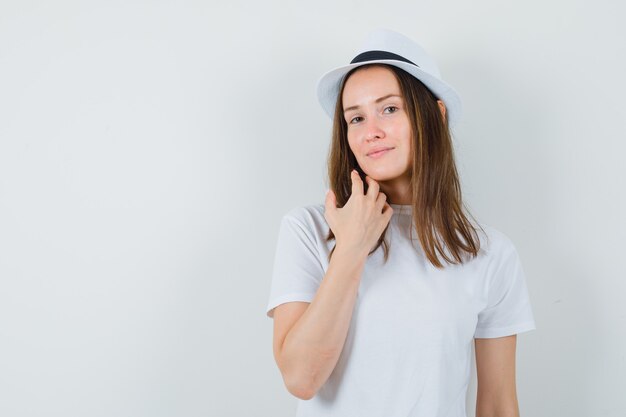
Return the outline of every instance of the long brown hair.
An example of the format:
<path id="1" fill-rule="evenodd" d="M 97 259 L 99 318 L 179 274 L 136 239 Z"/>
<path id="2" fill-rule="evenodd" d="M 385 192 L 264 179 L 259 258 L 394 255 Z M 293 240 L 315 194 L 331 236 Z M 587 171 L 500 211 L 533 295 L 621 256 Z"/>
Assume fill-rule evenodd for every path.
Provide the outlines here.
<path id="1" fill-rule="evenodd" d="M 350 172 L 355 168 L 363 180 L 365 175 L 349 146 L 347 136 L 347 124 L 344 119 L 342 97 L 346 81 L 354 72 L 375 65 L 382 66 L 392 71 L 399 84 L 411 125 L 411 143 L 412 161 L 410 185 L 412 192 L 412 217 L 420 243 L 428 260 L 437 268 L 444 268 L 439 259 L 438 253 L 449 263 L 454 264 L 463 263 L 463 253 L 476 257 L 480 248 L 480 242 L 475 228 L 470 222 L 464 211 L 473 218 L 463 203 L 457 169 L 455 164 L 452 140 L 447 118 L 443 116 L 437 102 L 437 97 L 420 81 L 400 68 L 382 64 L 367 64 L 351 70 L 344 78 L 337 98 L 333 123 L 332 136 L 327 162 L 329 186 L 334 192 L 339 207 L 343 207 L 347 202 L 351 194 L 351 185 Z M 388 224 L 376 245 L 368 254 L 373 254 L 382 244 L 384 252 L 384 262 L 388 260 L 389 246 L 385 238 Z M 334 234 L 330 228 L 326 240 L 334 239 Z M 367 192 L 367 182 L 363 181 L 364 191 Z M 335 245 L 329 255 L 329 261 L 335 249 Z M 447 247 L 451 257 L 444 251 Z"/>

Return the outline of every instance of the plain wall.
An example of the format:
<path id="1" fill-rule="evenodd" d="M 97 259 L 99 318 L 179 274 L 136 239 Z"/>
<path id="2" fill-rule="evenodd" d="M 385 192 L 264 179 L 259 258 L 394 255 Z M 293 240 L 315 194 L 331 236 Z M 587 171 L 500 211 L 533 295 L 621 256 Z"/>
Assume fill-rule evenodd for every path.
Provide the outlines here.
<path id="1" fill-rule="evenodd" d="M 89 2 L 5 1 L 0 2 L 0 416 L 295 416 L 296 399 L 285 388 L 272 354 L 272 320 L 265 316 L 280 217 L 293 207 L 323 202 L 330 121 L 315 99 L 315 82 L 327 70 L 349 62 L 368 30 L 381 27 L 397 30 L 418 41 L 437 60 L 444 79 L 457 89 L 463 102 L 463 118 L 453 134 L 464 199 L 474 216 L 511 236 L 522 258 L 538 330 L 517 336 L 517 384 L 521 415 L 540 417 L 626 416 L 626 323 L 624 241 L 626 235 L 625 138 L 625 5 L 615 1 L 516 1 L 281 2 L 125 1 Z M 468 392 L 468 416 L 474 416 L 475 376 Z"/>

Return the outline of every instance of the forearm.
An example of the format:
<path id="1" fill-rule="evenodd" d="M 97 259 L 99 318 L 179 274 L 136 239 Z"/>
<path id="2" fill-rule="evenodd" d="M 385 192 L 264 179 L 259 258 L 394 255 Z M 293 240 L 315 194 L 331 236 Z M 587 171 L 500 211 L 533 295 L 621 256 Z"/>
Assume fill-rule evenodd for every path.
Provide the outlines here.
<path id="1" fill-rule="evenodd" d="M 327 380 L 336 364 L 344 345 L 354 309 L 360 281 L 367 254 L 358 249 L 345 249 L 338 246 L 334 252 L 325 275 L 314 298 L 307 309 L 286 336 L 282 348 L 282 357 L 286 378 L 286 384 L 307 398 L 312 397 Z"/>
<path id="2" fill-rule="evenodd" d="M 476 417 L 520 417 L 518 402 L 515 393 L 507 395 L 500 395 L 494 398 L 497 399 L 489 399 L 479 394 L 477 397 L 476 408 Z"/>

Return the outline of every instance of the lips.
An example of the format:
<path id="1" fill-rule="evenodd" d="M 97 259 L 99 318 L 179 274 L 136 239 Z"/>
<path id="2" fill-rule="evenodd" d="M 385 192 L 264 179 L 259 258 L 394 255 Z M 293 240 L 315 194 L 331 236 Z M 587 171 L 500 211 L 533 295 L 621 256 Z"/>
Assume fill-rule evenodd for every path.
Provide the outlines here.
<path id="1" fill-rule="evenodd" d="M 395 149 L 392 147 L 378 147 L 371 150 L 367 153 L 367 156 L 373 156 L 371 155 L 381 151 Z"/>

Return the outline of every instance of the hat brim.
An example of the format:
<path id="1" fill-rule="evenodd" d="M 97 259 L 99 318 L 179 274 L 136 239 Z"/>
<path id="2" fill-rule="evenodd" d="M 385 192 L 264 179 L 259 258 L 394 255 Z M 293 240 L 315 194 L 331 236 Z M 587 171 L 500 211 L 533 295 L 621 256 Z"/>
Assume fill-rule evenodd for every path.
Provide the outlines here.
<path id="1" fill-rule="evenodd" d="M 326 113 L 333 119 L 336 102 L 340 86 L 346 74 L 354 68 L 368 64 L 379 63 L 391 65 L 399 68 L 407 72 L 422 82 L 437 98 L 442 100 L 446 107 L 446 113 L 450 127 L 455 126 L 460 119 L 461 113 L 461 101 L 457 92 L 448 84 L 412 64 L 392 59 L 382 59 L 355 63 L 333 69 L 327 72 L 318 80 L 316 88 L 319 102 Z"/>

